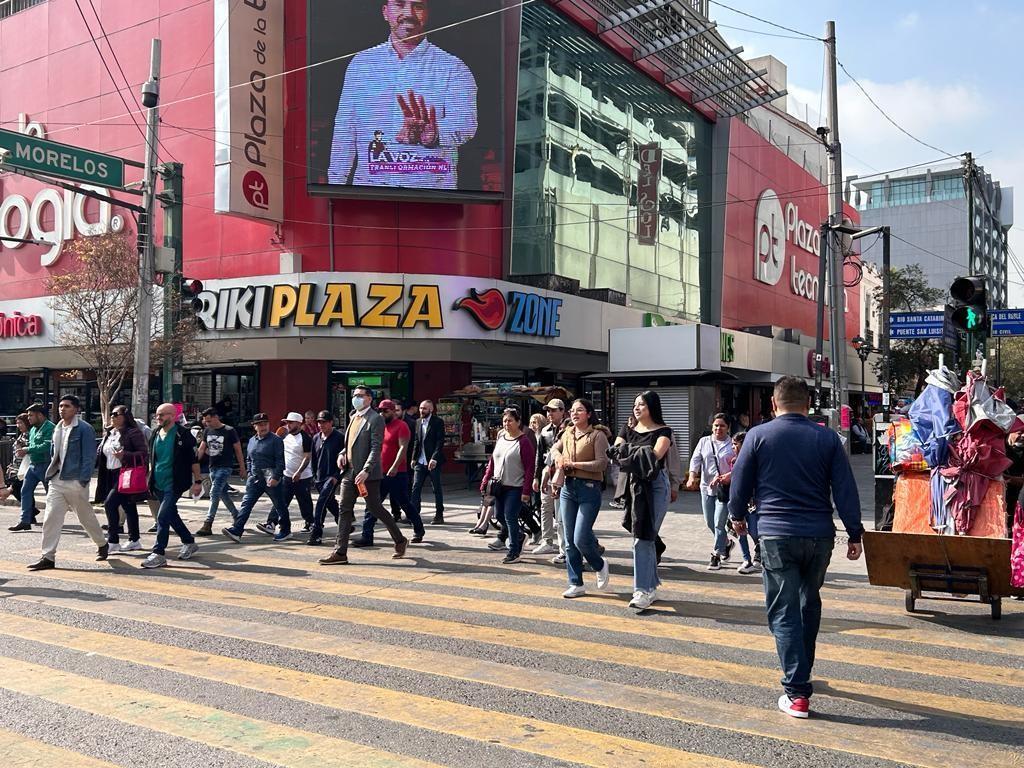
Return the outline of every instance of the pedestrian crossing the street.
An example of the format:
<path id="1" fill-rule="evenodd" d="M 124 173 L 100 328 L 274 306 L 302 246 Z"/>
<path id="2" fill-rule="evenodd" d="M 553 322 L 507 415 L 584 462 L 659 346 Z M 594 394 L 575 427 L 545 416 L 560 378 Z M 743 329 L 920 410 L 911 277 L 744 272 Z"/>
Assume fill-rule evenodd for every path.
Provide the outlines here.
<path id="1" fill-rule="evenodd" d="M 29 574 L 24 567 L 39 549 L 35 533 L 7 537 L 0 553 L 0 747 L 5 766 L 225 765 L 232 766 L 644 766 L 729 768 L 790 765 L 935 767 L 1024 766 L 1024 605 L 1008 603 L 999 625 L 974 606 L 952 604 L 914 617 L 904 613 L 902 592 L 871 588 L 855 571 L 830 574 L 815 672 L 814 717 L 796 722 L 776 710 L 780 674 L 758 579 L 700 569 L 695 548 L 670 541 L 658 602 L 642 616 L 627 611 L 630 566 L 628 540 L 606 520 L 598 530 L 612 563 L 612 591 L 564 600 L 565 571 L 542 556 L 508 566 L 465 532 L 471 511 L 453 504 L 446 514 L 454 523 L 432 528 L 427 542 L 394 561 L 389 547 L 359 550 L 351 565 L 330 569 L 315 563 L 324 550 L 253 536 L 240 546 L 225 539 L 205 539 L 195 558 L 155 571 L 139 569 L 142 553 L 119 554 L 100 564 L 82 530 L 69 525 L 55 570 Z"/>

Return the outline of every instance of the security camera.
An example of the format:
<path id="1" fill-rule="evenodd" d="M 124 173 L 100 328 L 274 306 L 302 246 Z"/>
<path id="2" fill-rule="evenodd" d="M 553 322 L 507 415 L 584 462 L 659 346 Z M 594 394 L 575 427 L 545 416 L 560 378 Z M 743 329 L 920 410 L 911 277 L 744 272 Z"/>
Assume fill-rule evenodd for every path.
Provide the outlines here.
<path id="1" fill-rule="evenodd" d="M 824 140 L 830 132 L 828 127 L 824 126 L 819 126 L 816 130 L 817 135 Z"/>
<path id="2" fill-rule="evenodd" d="M 159 84 L 154 80 L 150 80 L 143 84 L 141 91 L 142 99 L 142 104 L 145 108 L 150 109 L 156 107 L 159 102 Z"/>

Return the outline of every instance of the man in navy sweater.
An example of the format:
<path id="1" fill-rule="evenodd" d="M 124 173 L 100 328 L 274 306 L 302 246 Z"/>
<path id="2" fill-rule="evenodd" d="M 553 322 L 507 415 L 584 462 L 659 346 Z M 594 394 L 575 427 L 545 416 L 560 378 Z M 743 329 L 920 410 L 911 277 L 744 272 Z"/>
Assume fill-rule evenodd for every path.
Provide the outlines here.
<path id="1" fill-rule="evenodd" d="M 838 434 L 811 421 L 808 416 L 809 392 L 805 380 L 795 377 L 782 377 L 775 386 L 772 403 L 778 418 L 750 430 L 732 473 L 729 506 L 730 518 L 737 534 L 745 534 L 749 503 L 755 501 L 761 549 L 768 620 L 782 665 L 784 693 L 777 702 L 780 710 L 796 718 L 808 718 L 812 686 L 810 680 L 821 617 L 820 591 L 834 547 L 833 501 L 849 537 L 848 560 L 860 559 L 862 527 L 859 496 L 849 461 Z"/>

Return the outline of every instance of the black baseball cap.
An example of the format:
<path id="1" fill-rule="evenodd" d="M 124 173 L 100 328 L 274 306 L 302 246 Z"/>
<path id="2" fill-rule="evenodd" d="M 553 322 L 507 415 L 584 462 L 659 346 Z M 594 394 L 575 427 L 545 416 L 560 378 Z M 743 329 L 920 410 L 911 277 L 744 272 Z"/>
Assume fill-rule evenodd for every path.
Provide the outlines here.
<path id="1" fill-rule="evenodd" d="M 252 424 L 255 424 L 263 422 L 269 422 L 269 416 L 265 413 L 261 412 L 254 415 L 251 421 Z"/>
<path id="2" fill-rule="evenodd" d="M 35 412 L 45 416 L 48 415 L 47 409 L 40 403 L 32 403 L 26 410 L 26 412 Z"/>
<path id="3" fill-rule="evenodd" d="M 333 422 L 334 418 L 330 411 L 326 410 L 321 410 L 317 415 L 317 421 L 329 421 Z"/>

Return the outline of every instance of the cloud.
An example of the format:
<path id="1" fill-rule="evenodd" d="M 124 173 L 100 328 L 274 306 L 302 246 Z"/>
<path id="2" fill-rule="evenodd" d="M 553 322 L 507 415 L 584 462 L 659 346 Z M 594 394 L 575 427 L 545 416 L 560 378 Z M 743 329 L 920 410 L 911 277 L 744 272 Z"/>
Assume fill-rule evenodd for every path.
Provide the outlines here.
<path id="1" fill-rule="evenodd" d="M 905 28 L 912 28 L 917 26 L 920 20 L 920 13 L 913 11 L 902 16 L 898 22 L 898 26 Z"/>

